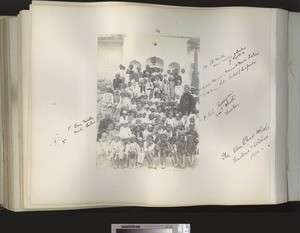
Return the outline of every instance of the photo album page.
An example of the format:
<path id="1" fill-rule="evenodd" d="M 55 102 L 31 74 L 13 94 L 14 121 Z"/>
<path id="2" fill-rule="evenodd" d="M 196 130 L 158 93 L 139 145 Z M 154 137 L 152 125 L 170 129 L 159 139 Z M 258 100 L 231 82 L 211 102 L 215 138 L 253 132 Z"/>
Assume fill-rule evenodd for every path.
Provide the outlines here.
<path id="1" fill-rule="evenodd" d="M 277 10 L 252 8 L 179 8 L 170 6 L 128 5 L 106 3 L 88 7 L 80 4 L 50 6 L 35 3 L 31 7 L 31 57 L 29 111 L 30 140 L 29 162 L 24 164 L 24 197 L 25 207 L 35 208 L 138 205 L 143 206 L 181 206 L 211 204 L 257 204 L 278 202 L 275 164 L 276 136 L 275 90 L 274 61 Z"/>

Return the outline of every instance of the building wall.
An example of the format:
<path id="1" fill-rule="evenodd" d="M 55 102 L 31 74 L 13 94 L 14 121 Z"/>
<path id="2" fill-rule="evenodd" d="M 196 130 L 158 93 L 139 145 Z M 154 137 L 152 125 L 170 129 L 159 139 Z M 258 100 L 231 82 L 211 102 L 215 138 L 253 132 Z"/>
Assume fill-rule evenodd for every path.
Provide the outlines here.
<path id="1" fill-rule="evenodd" d="M 124 65 L 128 65 L 132 60 L 138 60 L 142 65 L 142 69 L 144 69 L 146 64 L 146 60 L 154 56 L 161 58 L 164 62 L 164 69 L 167 70 L 169 64 L 173 62 L 177 62 L 178 63 L 187 70 L 188 70 L 190 66 L 189 63 L 191 62 L 187 51 L 187 43 L 188 38 L 182 38 L 161 36 L 143 35 L 126 35 L 124 38 Z"/>
<path id="2" fill-rule="evenodd" d="M 123 64 L 123 39 L 122 37 L 116 38 L 111 38 L 99 37 L 98 40 L 98 52 L 97 56 L 98 62 L 98 79 L 102 80 L 104 79 L 109 80 L 113 80 L 115 76 L 119 69 L 119 64 Z"/>

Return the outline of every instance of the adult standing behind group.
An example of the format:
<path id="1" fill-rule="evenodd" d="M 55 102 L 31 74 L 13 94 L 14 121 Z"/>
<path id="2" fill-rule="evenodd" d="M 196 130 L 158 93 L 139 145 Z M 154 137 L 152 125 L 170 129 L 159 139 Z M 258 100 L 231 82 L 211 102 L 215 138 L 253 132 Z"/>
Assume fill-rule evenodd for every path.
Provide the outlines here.
<path id="1" fill-rule="evenodd" d="M 180 109 L 181 113 L 183 116 L 188 115 L 195 112 L 195 100 L 191 93 L 190 94 L 190 90 L 189 86 L 186 85 L 184 88 L 184 92 L 181 97 L 180 100 Z"/>
<path id="2" fill-rule="evenodd" d="M 108 112 L 106 115 L 105 113 L 105 118 L 103 118 L 100 122 L 98 131 L 97 140 L 101 138 L 102 137 L 102 133 L 106 132 L 106 129 L 107 131 L 109 125 L 112 124 L 114 124 L 113 119 L 112 121 L 111 116 Z"/>
<path id="3" fill-rule="evenodd" d="M 114 89 L 118 89 L 119 88 L 119 84 L 123 82 L 123 80 L 122 80 L 120 75 L 118 72 L 115 76 L 115 79 L 113 81 L 113 87 Z"/>

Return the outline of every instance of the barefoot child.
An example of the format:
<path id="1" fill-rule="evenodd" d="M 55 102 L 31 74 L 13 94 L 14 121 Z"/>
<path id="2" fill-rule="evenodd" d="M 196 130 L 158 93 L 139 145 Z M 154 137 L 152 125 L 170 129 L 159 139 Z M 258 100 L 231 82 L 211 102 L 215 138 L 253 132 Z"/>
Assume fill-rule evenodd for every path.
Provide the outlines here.
<path id="1" fill-rule="evenodd" d="M 137 162 L 137 167 L 142 167 L 145 155 L 143 144 L 144 144 L 144 141 L 142 137 L 138 137 L 137 144 L 138 144 L 137 159 L 136 164 Z"/>
<path id="2" fill-rule="evenodd" d="M 185 167 L 186 153 L 186 145 L 185 136 L 184 134 L 180 134 L 178 139 L 176 143 L 177 153 L 178 153 L 179 165 L 180 166 L 183 168 Z"/>
<path id="3" fill-rule="evenodd" d="M 136 143 L 136 139 L 133 135 L 130 140 L 126 146 L 125 151 L 128 157 L 129 163 L 129 168 L 135 167 L 136 165 L 137 155 L 139 148 L 138 144 Z"/>
<path id="4" fill-rule="evenodd" d="M 152 135 L 148 135 L 147 137 L 147 141 L 144 142 L 144 149 L 145 155 L 146 157 L 149 162 L 149 168 L 153 168 L 156 169 L 156 166 L 153 158 L 156 152 L 155 149 L 156 144 L 154 142 L 153 137 Z"/>
<path id="5" fill-rule="evenodd" d="M 97 167 L 99 167 L 103 164 L 104 160 L 109 158 L 109 144 L 110 144 L 108 140 L 108 134 L 106 133 L 102 133 L 101 138 L 102 139 L 98 139 L 97 146 L 97 155 L 98 153 L 97 162 Z"/>
<path id="6" fill-rule="evenodd" d="M 123 142 L 124 147 L 123 158 L 121 162 L 122 164 L 122 168 L 126 168 L 129 167 L 129 161 L 128 152 L 128 148 L 130 144 L 130 139 L 124 139 L 122 140 Z"/>
<path id="7" fill-rule="evenodd" d="M 179 162 L 177 150 L 176 145 L 176 141 L 175 137 L 171 137 L 170 139 L 170 143 L 172 147 L 171 159 L 173 163 L 174 167 L 178 167 L 179 166 Z"/>
<path id="8" fill-rule="evenodd" d="M 197 147 L 197 143 L 196 143 L 192 134 L 189 134 L 185 137 L 187 138 L 186 147 L 187 155 L 187 159 L 189 163 L 189 164 L 192 168 L 194 165 L 195 154 L 196 152 Z"/>
<path id="9" fill-rule="evenodd" d="M 165 168 L 166 164 L 166 159 L 167 155 L 171 153 L 172 151 L 172 147 L 170 143 L 168 141 L 167 135 L 163 133 L 162 133 L 158 142 L 157 143 L 157 147 L 159 159 L 159 163 L 163 169 Z"/>
<path id="10" fill-rule="evenodd" d="M 113 168 L 123 167 L 123 162 L 122 164 L 124 157 L 124 145 L 122 141 L 121 142 L 120 137 L 119 135 L 115 135 L 115 136 L 111 143 L 110 144 L 110 153 L 112 153 L 112 160 Z"/>

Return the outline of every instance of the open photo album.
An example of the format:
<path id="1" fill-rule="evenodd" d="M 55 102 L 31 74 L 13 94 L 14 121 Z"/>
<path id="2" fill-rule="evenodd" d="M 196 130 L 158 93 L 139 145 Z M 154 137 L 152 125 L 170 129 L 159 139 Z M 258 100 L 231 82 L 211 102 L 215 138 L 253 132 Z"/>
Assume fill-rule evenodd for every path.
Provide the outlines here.
<path id="1" fill-rule="evenodd" d="M 0 204 L 5 208 L 15 211 L 55 210 L 123 206 L 141 206 L 158 207 L 212 205 L 248 205 L 275 204 L 300 200 L 300 64 L 300 14 L 280 9 L 245 7 L 228 7 L 202 8 L 118 2 L 89 3 L 33 1 L 29 10 L 23 10 L 15 17 L 0 17 L 0 91 L 0 124 Z"/>

